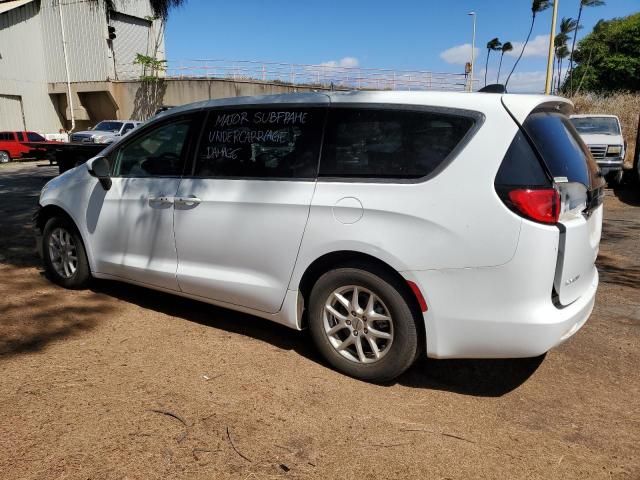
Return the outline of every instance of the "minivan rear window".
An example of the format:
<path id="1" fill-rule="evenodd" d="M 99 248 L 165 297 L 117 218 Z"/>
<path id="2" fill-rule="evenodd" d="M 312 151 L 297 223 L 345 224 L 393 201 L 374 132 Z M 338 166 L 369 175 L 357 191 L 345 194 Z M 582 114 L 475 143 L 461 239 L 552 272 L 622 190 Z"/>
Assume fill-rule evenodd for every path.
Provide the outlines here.
<path id="1" fill-rule="evenodd" d="M 556 180 L 581 183 L 589 188 L 593 187 L 596 181 L 598 168 L 576 130 L 567 117 L 559 113 L 548 111 L 533 112 L 525 121 L 523 127 L 534 143 L 551 174 Z"/>
<path id="2" fill-rule="evenodd" d="M 325 139 L 320 166 L 320 177 L 392 179 L 416 179 L 428 176 L 442 165 L 474 125 L 475 119 L 467 116 L 436 112 L 415 111 L 388 109 L 337 108 L 330 111 L 325 134 Z"/>

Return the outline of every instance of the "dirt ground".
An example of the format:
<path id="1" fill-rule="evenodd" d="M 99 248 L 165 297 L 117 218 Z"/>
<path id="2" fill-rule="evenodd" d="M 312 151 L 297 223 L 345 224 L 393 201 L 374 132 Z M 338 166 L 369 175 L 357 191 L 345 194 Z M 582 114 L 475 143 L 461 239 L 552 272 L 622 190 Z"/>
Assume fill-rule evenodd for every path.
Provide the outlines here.
<path id="1" fill-rule="evenodd" d="M 594 314 L 584 328 L 568 342 L 537 359 L 489 361 L 449 361 L 423 360 L 391 385 L 380 386 L 357 381 L 330 370 L 312 349 L 306 333 L 292 331 L 246 315 L 123 284 L 97 281 L 91 290 L 76 292 L 57 288 L 46 279 L 33 252 L 30 219 L 41 187 L 56 171 L 43 163 L 0 165 L 0 472 L 2 479 L 49 479 L 384 478 L 458 479 L 479 478 L 640 479 L 640 193 L 631 189 L 607 190 L 604 231 L 599 262 L 601 282 Z"/>

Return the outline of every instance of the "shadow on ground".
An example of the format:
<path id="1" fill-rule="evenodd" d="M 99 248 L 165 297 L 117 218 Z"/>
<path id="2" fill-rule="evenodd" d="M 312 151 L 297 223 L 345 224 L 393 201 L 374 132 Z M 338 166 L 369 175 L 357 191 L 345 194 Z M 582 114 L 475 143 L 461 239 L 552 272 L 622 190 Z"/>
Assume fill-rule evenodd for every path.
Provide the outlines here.
<path id="1" fill-rule="evenodd" d="M 19 354 L 39 351 L 52 342 L 79 334 L 94 327 L 99 321 L 101 316 L 110 312 L 113 308 L 103 299 L 84 296 L 80 301 L 63 290 L 50 284 L 37 275 L 30 274 L 21 268 L 6 265 L 1 267 L 0 272 L 4 280 L 3 291 L 4 299 L 0 306 L 0 360 Z"/>
<path id="2" fill-rule="evenodd" d="M 40 169 L 11 170 L 16 167 L 11 164 L 0 169 L 0 233 L 0 262 L 22 266 L 32 266 L 38 264 L 38 259 L 35 253 L 35 239 L 32 224 L 32 217 L 37 209 L 39 193 L 43 185 L 57 174 L 57 169 L 46 164 L 36 164 Z"/>
<path id="3" fill-rule="evenodd" d="M 629 183 L 626 182 L 614 187 L 614 193 L 617 198 L 622 202 L 628 205 L 633 206 L 640 206 L 640 186 L 637 182 Z"/>
<path id="4" fill-rule="evenodd" d="M 329 368 L 316 352 L 307 331 L 299 332 L 260 318 L 214 306 L 205 303 L 118 282 L 104 281 L 95 281 L 93 288 L 94 292 L 105 294 L 144 308 L 214 328 L 247 336 L 286 350 L 292 350 L 305 357 Z M 494 360 L 442 360 L 428 359 L 419 361 L 395 382 L 409 387 L 442 390 L 467 395 L 490 397 L 501 396 L 519 387 L 533 374 L 543 361 L 544 356 L 534 358 Z"/>

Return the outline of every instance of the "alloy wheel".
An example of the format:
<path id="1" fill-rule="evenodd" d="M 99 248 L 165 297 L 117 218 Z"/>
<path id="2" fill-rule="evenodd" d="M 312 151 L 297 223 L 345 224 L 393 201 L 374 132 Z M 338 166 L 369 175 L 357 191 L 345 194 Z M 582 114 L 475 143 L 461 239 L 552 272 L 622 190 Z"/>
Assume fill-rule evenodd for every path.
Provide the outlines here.
<path id="1" fill-rule="evenodd" d="M 369 364 L 377 362 L 389 352 L 394 337 L 393 320 L 387 307 L 376 293 L 364 287 L 356 285 L 348 285 L 334 290 L 326 300 L 323 313 L 323 322 L 324 330 L 330 343 L 335 350 L 344 357 L 356 363 Z"/>
<path id="2" fill-rule="evenodd" d="M 69 231 L 61 227 L 57 227 L 52 231 L 48 241 L 48 246 L 51 263 L 54 269 L 59 276 L 66 279 L 71 278 L 75 273 L 78 267 L 77 249 L 72 235 Z"/>

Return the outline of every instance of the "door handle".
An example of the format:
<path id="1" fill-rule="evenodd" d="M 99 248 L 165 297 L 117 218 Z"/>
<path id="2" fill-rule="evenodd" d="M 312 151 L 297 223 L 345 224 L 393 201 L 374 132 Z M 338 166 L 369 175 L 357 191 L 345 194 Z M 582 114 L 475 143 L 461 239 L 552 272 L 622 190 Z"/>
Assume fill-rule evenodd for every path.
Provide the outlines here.
<path id="1" fill-rule="evenodd" d="M 164 196 L 159 196 L 157 197 L 150 197 L 149 200 L 150 205 L 169 205 L 173 204 L 175 200 L 174 197 Z"/>
<path id="2" fill-rule="evenodd" d="M 195 196 L 191 195 L 190 196 L 184 197 L 176 197 L 174 201 L 175 205 L 178 206 L 194 207 L 200 204 L 202 200 Z"/>

